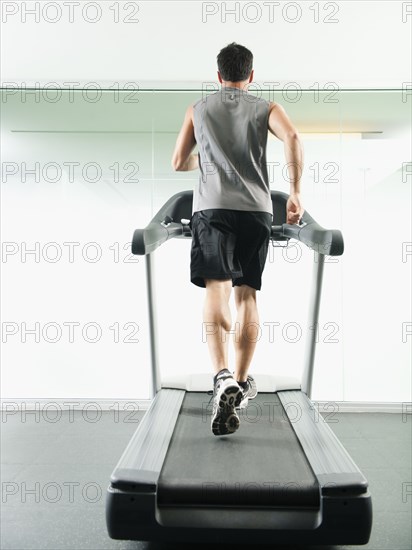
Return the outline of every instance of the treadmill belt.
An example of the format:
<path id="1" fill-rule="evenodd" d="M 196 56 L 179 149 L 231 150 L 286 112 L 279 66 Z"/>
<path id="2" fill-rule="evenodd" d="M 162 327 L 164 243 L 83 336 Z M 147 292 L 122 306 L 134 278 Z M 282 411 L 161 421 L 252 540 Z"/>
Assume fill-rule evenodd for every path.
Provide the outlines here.
<path id="1" fill-rule="evenodd" d="M 157 506 L 212 506 L 221 505 L 320 508 L 319 486 L 278 397 L 275 393 L 261 393 L 254 399 L 249 401 L 247 408 L 238 412 L 241 425 L 235 434 L 215 437 L 210 429 L 212 404 L 209 394 L 198 392 L 186 392 L 172 438 L 158 482 Z"/>

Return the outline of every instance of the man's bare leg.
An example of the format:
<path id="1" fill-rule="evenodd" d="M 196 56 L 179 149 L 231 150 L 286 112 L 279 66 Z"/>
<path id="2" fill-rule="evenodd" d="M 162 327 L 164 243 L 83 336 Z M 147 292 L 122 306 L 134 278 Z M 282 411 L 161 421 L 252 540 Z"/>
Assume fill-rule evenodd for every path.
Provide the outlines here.
<path id="1" fill-rule="evenodd" d="M 229 372 L 225 373 L 222 369 L 228 369 L 228 352 L 229 332 L 231 328 L 231 316 L 229 302 L 233 280 L 206 280 L 206 295 L 203 319 L 207 324 L 206 329 L 208 345 L 215 373 L 214 380 L 214 394 L 213 409 L 211 417 L 211 425 L 212 433 L 217 436 L 232 434 L 239 428 L 239 417 L 235 409 L 240 406 L 243 396 L 242 390 Z"/>
<path id="2" fill-rule="evenodd" d="M 235 301 L 237 310 L 236 329 L 236 336 L 234 340 L 235 352 L 235 379 L 239 382 L 245 382 L 247 379 L 247 374 L 255 349 L 257 340 L 259 321 L 256 299 L 256 290 L 248 285 L 235 286 Z"/>
<path id="3" fill-rule="evenodd" d="M 206 295 L 203 312 L 204 332 L 207 336 L 207 341 L 212 362 L 215 373 L 228 368 L 228 344 L 229 338 L 227 332 L 231 330 L 231 315 L 229 303 L 232 285 L 232 280 L 219 280 L 205 279 L 206 289 Z"/>

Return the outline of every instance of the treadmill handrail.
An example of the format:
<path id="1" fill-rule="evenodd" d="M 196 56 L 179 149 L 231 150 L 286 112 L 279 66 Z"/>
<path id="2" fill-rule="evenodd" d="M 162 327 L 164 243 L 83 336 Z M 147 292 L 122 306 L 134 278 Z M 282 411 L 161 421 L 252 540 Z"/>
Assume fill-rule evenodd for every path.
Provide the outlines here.
<path id="1" fill-rule="evenodd" d="M 146 255 L 151 253 L 168 240 L 176 237 L 191 238 L 190 226 L 186 223 L 182 223 L 182 219 L 190 219 L 192 210 L 193 192 L 189 190 L 173 195 L 157 213 L 145 228 L 135 230 L 132 241 L 132 253 L 136 255 Z M 301 218 L 301 225 L 284 223 L 272 226 L 271 240 L 285 240 L 294 239 L 301 242 L 310 248 L 323 255 L 338 256 L 343 254 L 344 246 L 341 230 L 331 229 L 326 229 L 319 225 L 306 210 Z M 279 217 L 286 219 L 286 206 L 281 213 L 282 206 L 286 205 L 288 194 L 277 191 L 271 191 L 272 198 L 274 221 Z"/>
<path id="2" fill-rule="evenodd" d="M 314 361 L 316 342 L 316 332 L 310 328 L 317 326 L 318 321 L 323 269 L 325 255 L 341 255 L 343 251 L 343 240 L 342 233 L 338 230 L 328 230 L 319 225 L 306 210 L 303 215 L 300 224 L 291 225 L 286 223 L 286 205 L 289 195 L 279 191 L 271 191 L 271 195 L 273 210 L 273 224 L 271 234 L 272 240 L 287 241 L 292 238 L 297 240 L 314 250 L 314 269 L 312 294 L 309 311 L 307 342 L 307 349 L 302 378 L 302 389 L 310 398 L 313 375 Z M 155 300 L 153 270 L 153 252 L 162 244 L 171 238 L 177 237 L 182 238 L 191 238 L 190 222 L 192 217 L 193 201 L 193 191 L 183 191 L 172 196 L 162 207 L 153 218 L 146 228 L 135 230 L 132 243 L 132 253 L 146 256 L 146 272 L 150 329 L 152 376 L 152 396 L 156 394 L 161 387 L 161 377 L 157 351 L 158 347 L 155 314 Z"/>

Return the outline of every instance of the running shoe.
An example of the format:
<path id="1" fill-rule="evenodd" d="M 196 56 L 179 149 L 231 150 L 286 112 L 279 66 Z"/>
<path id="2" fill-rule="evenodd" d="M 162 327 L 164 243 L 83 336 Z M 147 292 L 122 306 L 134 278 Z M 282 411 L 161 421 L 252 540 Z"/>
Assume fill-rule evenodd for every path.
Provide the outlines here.
<path id="1" fill-rule="evenodd" d="M 211 423 L 211 428 L 214 435 L 226 435 L 234 433 L 239 427 L 239 417 L 236 411 L 243 397 L 243 392 L 231 373 L 225 370 L 220 373 L 215 377 L 215 381 L 213 395 L 213 409 Z"/>
<path id="2" fill-rule="evenodd" d="M 248 401 L 250 399 L 252 399 L 256 397 L 258 392 L 257 391 L 257 386 L 254 378 L 250 375 L 247 376 L 247 382 L 246 380 L 247 385 L 245 388 L 241 387 L 242 391 L 242 398 L 238 407 L 236 408 L 242 409 L 247 407 Z"/>

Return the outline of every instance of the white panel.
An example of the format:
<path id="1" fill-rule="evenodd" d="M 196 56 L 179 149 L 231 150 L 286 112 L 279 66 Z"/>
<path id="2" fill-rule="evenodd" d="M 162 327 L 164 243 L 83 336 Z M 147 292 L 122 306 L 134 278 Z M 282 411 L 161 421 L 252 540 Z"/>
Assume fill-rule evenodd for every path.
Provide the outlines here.
<path id="1" fill-rule="evenodd" d="M 159 81 L 216 81 L 216 56 L 219 50 L 232 40 L 245 45 L 254 52 L 256 79 L 262 82 L 278 82 L 281 89 L 287 82 L 297 82 L 305 88 L 319 81 L 321 88 L 328 82 L 335 82 L 341 87 L 400 87 L 401 83 L 410 81 L 410 27 L 411 15 L 407 16 L 408 3 L 399 1 L 315 2 L 238 2 L 166 1 L 112 2 L 101 0 L 97 2 L 42 2 L 2 2 L 3 27 L 2 51 L 2 81 L 34 83 L 73 82 L 84 85 L 93 82 L 108 86 L 123 85 L 128 82 Z"/>

